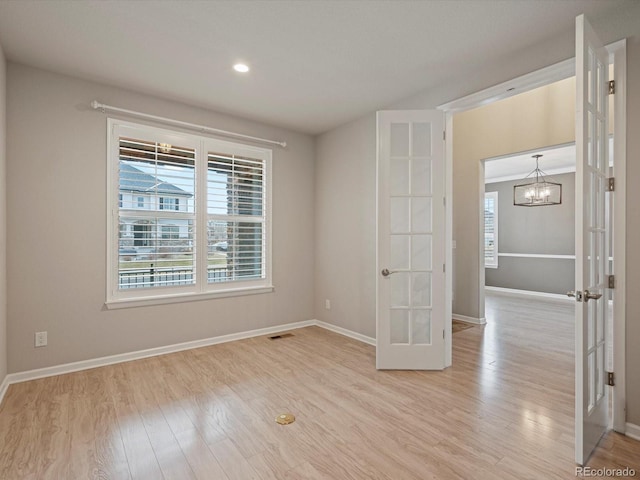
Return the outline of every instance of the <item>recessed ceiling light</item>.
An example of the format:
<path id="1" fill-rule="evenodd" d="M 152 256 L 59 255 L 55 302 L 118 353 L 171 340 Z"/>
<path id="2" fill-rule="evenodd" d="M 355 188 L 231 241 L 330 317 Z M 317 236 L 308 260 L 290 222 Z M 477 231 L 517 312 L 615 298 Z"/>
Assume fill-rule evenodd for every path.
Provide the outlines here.
<path id="1" fill-rule="evenodd" d="M 247 73 L 250 69 L 248 68 L 250 67 L 245 64 L 241 63 L 238 63 L 233 66 L 234 70 L 240 73 Z"/>

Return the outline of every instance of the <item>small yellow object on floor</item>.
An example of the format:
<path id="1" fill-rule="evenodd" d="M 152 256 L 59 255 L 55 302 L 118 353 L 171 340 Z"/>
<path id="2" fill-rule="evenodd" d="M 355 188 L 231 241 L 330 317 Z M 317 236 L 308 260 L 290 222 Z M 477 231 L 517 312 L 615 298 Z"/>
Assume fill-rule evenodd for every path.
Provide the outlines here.
<path id="1" fill-rule="evenodd" d="M 275 419 L 276 423 L 283 425 L 287 425 L 292 423 L 295 421 L 295 417 L 293 414 L 287 413 L 286 414 L 282 414 L 278 415 Z"/>

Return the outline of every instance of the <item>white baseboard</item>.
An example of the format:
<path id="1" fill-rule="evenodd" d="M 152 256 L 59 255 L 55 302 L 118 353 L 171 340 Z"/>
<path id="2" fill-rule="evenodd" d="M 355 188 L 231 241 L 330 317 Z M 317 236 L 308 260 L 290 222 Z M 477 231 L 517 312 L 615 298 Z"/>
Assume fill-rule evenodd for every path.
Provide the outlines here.
<path id="1" fill-rule="evenodd" d="M 640 441 L 640 426 L 630 423 L 626 423 L 625 428 L 625 435 L 636 440 Z"/>
<path id="2" fill-rule="evenodd" d="M 370 345 L 375 346 L 376 344 L 376 339 L 356 332 L 321 321 L 316 320 L 316 325 L 320 327 L 342 335 L 362 342 Z"/>
<path id="3" fill-rule="evenodd" d="M 171 345 L 92 359 L 15 373 L 7 375 L 3 384 L 10 384 L 79 371 L 109 365 L 171 353 L 218 344 L 281 332 L 316 325 L 316 320 L 307 320 L 298 322 L 214 337 L 206 339 L 192 341 Z"/>
<path id="4" fill-rule="evenodd" d="M 479 318 L 477 317 L 472 317 L 454 313 L 453 312 L 452 317 L 454 320 L 458 320 L 463 322 L 478 325 L 482 325 L 486 324 L 486 318 L 484 317 Z"/>
<path id="5" fill-rule="evenodd" d="M 125 362 L 218 344 L 277 333 L 312 326 L 317 326 L 371 345 L 375 345 L 375 339 L 328 323 L 313 319 L 298 322 L 214 337 L 149 349 L 86 360 L 10 374 L 6 376 L 0 387 L 0 404 L 9 385 L 22 382 L 95 368 Z"/>
<path id="6" fill-rule="evenodd" d="M 2 402 L 10 384 L 9 379 L 7 374 L 0 385 L 0 404 L 2 404 Z"/>
<path id="7" fill-rule="evenodd" d="M 485 286 L 485 291 L 508 296 L 527 297 L 536 297 L 541 299 L 545 299 L 564 302 L 572 302 L 576 300 L 563 294 L 557 294 L 524 290 L 489 286 Z"/>

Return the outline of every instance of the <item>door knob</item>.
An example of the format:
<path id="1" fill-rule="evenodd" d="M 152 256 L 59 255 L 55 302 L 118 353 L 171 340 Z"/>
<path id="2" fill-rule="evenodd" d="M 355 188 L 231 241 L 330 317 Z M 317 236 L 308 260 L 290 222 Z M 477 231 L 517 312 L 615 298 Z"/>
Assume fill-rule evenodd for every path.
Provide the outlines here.
<path id="1" fill-rule="evenodd" d="M 569 297 L 574 297 L 576 300 L 576 302 L 582 302 L 583 300 L 583 292 L 581 291 L 575 291 L 571 290 L 573 291 L 569 291 L 565 294 Z"/>
<path id="2" fill-rule="evenodd" d="M 391 271 L 386 268 L 384 268 L 381 272 L 381 274 L 385 277 L 387 277 L 394 273 L 398 272 L 396 271 L 391 270 Z"/>
<path id="3" fill-rule="evenodd" d="M 585 290 L 584 293 L 585 302 L 586 302 L 591 299 L 596 300 L 600 299 L 602 296 L 602 294 L 600 293 L 592 293 L 588 291 L 590 290 Z"/>

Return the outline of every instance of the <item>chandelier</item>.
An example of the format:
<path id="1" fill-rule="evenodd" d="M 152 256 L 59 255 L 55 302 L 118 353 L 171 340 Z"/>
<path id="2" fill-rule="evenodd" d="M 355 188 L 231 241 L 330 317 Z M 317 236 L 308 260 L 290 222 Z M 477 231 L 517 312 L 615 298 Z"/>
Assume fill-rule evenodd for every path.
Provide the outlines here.
<path id="1" fill-rule="evenodd" d="M 529 207 L 555 205 L 561 204 L 562 198 L 562 184 L 553 181 L 548 175 L 545 179 L 545 174 L 539 167 L 539 158 L 544 155 L 538 154 L 532 156 L 536 161 L 536 168 L 523 179 L 522 183 L 514 185 L 514 206 L 525 206 Z"/>

